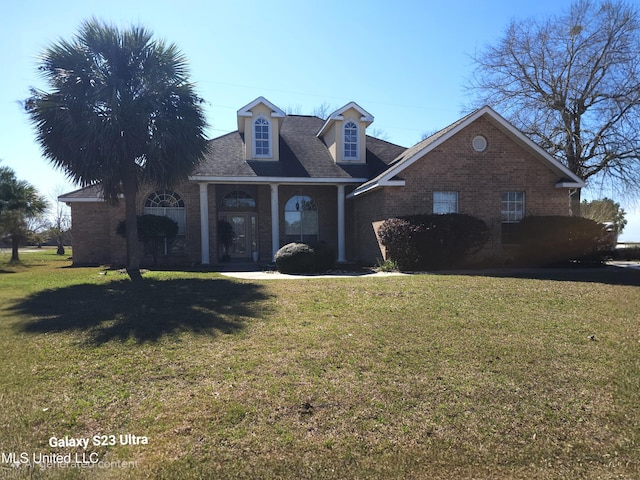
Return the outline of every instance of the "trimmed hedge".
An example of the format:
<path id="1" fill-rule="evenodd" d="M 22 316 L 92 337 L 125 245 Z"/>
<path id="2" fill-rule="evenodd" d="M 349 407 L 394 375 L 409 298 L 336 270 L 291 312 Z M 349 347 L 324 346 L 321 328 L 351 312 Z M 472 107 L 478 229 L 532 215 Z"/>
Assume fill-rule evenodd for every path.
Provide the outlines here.
<path id="1" fill-rule="evenodd" d="M 387 250 L 388 258 L 395 262 L 401 270 L 417 270 L 451 268 L 459 266 L 464 263 L 466 257 L 470 254 L 479 251 L 488 241 L 490 233 L 489 228 L 483 220 L 464 214 L 422 214 L 388 219 L 383 222 L 377 233 L 381 243 Z"/>
<path id="2" fill-rule="evenodd" d="M 607 230 L 605 225 L 586 218 L 573 216 L 527 216 L 515 226 L 514 237 L 516 244 L 517 260 L 522 264 L 530 266 L 546 266 L 562 264 L 570 262 L 595 263 L 602 263 L 611 253 L 615 246 L 615 237 Z"/>
<path id="3" fill-rule="evenodd" d="M 285 273 L 307 273 L 320 272 L 332 269 L 335 265 L 336 261 L 335 251 L 326 244 L 321 242 L 314 248 L 306 244 L 300 243 L 291 243 L 284 246 L 278 250 L 275 256 L 275 261 L 278 271 Z"/>

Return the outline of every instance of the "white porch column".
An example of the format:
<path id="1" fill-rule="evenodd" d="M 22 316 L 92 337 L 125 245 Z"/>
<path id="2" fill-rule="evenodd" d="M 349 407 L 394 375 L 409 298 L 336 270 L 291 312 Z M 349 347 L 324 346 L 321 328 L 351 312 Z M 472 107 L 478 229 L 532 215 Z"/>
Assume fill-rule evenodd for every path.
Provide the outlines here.
<path id="1" fill-rule="evenodd" d="M 271 198 L 271 214 L 272 236 L 272 259 L 275 260 L 275 255 L 278 251 L 280 242 L 279 231 L 279 209 L 278 188 L 278 184 L 270 184 Z"/>
<path id="2" fill-rule="evenodd" d="M 201 262 L 204 266 L 210 264 L 209 239 L 209 219 L 208 196 L 208 183 L 199 183 L 200 192 L 200 213 L 201 235 Z"/>
<path id="3" fill-rule="evenodd" d="M 345 251 L 345 189 L 344 185 L 337 185 L 337 218 L 338 226 L 337 224 L 338 234 L 338 262 L 346 262 Z"/>

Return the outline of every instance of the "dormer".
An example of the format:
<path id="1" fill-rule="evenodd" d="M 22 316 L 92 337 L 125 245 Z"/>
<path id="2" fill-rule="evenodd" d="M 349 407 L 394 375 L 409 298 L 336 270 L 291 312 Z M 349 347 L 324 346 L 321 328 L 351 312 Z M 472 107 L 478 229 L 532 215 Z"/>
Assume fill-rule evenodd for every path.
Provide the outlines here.
<path id="1" fill-rule="evenodd" d="M 374 117 L 354 102 L 350 103 L 332 113 L 328 118 L 323 126 L 320 130 L 317 136 L 323 140 L 327 146 L 333 158 L 336 163 L 348 163 L 350 164 L 366 162 L 366 128 L 373 122 Z"/>
<path id="2" fill-rule="evenodd" d="M 256 160 L 279 161 L 279 135 L 282 119 L 286 116 L 283 111 L 263 97 L 260 97 L 238 110 L 237 115 L 238 127 L 238 131 L 244 135 L 245 155 L 245 160 Z"/>

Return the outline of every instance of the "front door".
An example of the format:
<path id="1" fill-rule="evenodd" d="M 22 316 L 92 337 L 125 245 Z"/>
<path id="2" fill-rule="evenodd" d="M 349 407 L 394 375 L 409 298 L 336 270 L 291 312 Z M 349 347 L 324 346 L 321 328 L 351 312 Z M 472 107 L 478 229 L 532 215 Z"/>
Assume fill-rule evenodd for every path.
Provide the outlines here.
<path id="1" fill-rule="evenodd" d="M 233 228 L 234 234 L 234 239 L 229 254 L 231 258 L 250 258 L 252 241 L 251 236 L 251 230 L 249 227 L 250 215 L 246 213 L 235 213 L 226 215 Z"/>

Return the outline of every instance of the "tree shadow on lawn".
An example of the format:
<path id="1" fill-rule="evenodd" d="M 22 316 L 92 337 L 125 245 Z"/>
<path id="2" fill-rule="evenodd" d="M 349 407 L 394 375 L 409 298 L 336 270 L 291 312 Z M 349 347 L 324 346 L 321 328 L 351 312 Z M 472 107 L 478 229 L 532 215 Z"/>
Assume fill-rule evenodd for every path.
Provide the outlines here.
<path id="1" fill-rule="evenodd" d="M 88 343 L 101 344 L 114 340 L 125 341 L 131 338 L 138 343 L 156 342 L 164 336 L 187 331 L 209 335 L 234 333 L 244 328 L 248 320 L 263 318 L 268 308 L 268 297 L 259 285 L 219 279 L 179 279 L 163 280 L 145 279 L 139 286 L 126 281 L 111 282 L 107 284 L 83 284 L 35 293 L 12 307 L 13 312 L 33 318 L 19 326 L 21 331 L 29 333 L 41 333 L 83 331 L 89 334 Z"/>
<path id="2" fill-rule="evenodd" d="M 582 268 L 578 267 L 570 268 L 516 268 L 450 271 L 432 272 L 434 274 L 478 276 L 505 278 L 515 278 L 592 283 L 600 283 L 612 285 L 631 286 L 640 286 L 640 269 L 634 268 L 610 265 L 596 268 Z"/>

